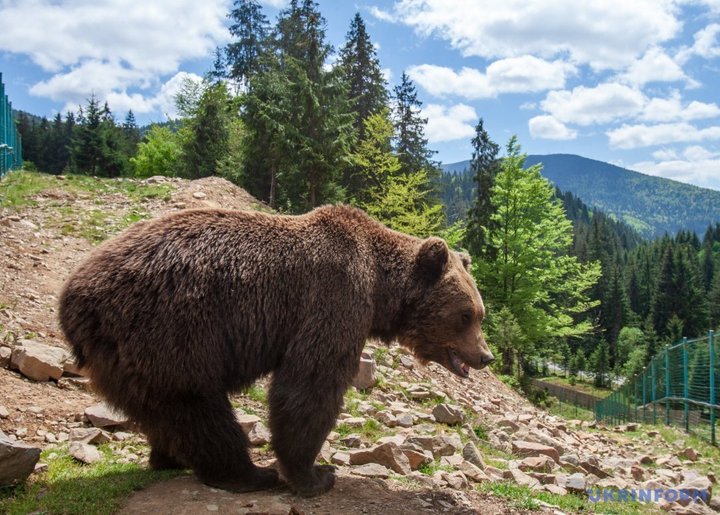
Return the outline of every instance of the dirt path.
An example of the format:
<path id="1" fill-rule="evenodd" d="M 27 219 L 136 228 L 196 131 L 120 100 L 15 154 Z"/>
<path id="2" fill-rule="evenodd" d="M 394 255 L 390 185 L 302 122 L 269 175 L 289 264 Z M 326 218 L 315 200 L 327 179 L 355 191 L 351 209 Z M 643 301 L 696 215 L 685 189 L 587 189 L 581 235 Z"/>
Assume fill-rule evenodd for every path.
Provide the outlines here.
<path id="1" fill-rule="evenodd" d="M 199 482 L 193 477 L 181 477 L 154 485 L 134 495 L 120 512 L 124 515 L 155 513 L 166 513 L 176 515 L 192 515 L 206 513 L 258 514 L 277 515 L 301 514 L 312 515 L 400 515 L 428 513 L 481 514 L 493 515 L 529 513 L 509 507 L 507 502 L 476 492 L 460 492 L 447 489 L 402 489 L 395 483 L 352 476 L 340 471 L 335 488 L 325 495 L 309 499 L 300 498 L 283 489 L 274 491 L 234 494 L 211 488 Z"/>

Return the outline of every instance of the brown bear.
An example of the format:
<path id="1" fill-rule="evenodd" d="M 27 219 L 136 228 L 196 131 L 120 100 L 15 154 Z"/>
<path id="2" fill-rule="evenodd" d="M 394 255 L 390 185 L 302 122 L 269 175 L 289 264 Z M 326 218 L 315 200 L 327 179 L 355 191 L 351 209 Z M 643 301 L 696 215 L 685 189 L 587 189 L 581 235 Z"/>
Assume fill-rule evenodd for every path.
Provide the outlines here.
<path id="1" fill-rule="evenodd" d="M 235 419 L 227 393 L 244 390 L 258 378 L 273 373 L 269 395 L 270 429 L 280 471 L 294 491 L 307 497 L 328 491 L 334 485 L 334 467 L 313 464 L 342 406 L 343 396 L 358 368 L 360 354 L 368 337 L 398 341 L 423 362 L 436 361 L 461 377 L 468 377 L 470 367 L 480 369 L 494 359 L 480 332 L 484 309 L 481 297 L 467 269 L 470 259 L 449 249 L 441 238 L 420 239 L 390 230 L 355 208 L 329 205 L 297 217 L 227 210 L 187 210 L 135 225 L 97 248 L 64 284 L 58 311 L 61 325 L 79 366 L 86 368 L 97 391 L 139 424 L 151 446 L 150 465 L 155 468 L 191 468 L 205 484 L 236 492 L 270 488 L 280 483 L 276 469 L 256 467 L 248 457 L 248 440 Z"/>

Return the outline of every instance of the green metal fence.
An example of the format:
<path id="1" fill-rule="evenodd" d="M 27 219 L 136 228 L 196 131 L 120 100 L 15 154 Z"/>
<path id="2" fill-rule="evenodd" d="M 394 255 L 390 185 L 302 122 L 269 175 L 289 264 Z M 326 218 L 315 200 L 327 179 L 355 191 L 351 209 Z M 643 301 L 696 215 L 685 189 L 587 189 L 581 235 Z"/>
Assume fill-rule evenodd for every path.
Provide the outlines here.
<path id="1" fill-rule="evenodd" d="M 10 170 L 22 168 L 22 146 L 21 137 L 17 129 L 13 115 L 12 104 L 9 102 L 2 79 L 2 73 L 0 73 L 0 179 Z"/>
<path id="2" fill-rule="evenodd" d="M 697 434 L 709 440 L 713 445 L 717 445 L 716 432 L 716 418 L 720 409 L 720 368 L 718 361 L 720 339 L 711 330 L 706 337 L 690 340 L 686 338 L 676 344 L 667 347 L 654 357 L 642 372 L 596 405 L 595 414 L 598 421 L 605 421 L 612 424 L 628 422 L 658 423 L 681 426 L 686 432 Z"/>

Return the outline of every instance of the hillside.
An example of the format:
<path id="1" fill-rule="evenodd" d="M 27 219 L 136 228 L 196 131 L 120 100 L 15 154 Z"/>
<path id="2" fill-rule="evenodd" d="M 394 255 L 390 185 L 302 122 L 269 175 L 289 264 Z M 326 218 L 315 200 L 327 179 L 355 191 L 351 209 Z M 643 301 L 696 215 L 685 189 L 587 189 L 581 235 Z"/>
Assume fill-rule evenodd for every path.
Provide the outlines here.
<path id="1" fill-rule="evenodd" d="M 720 221 L 720 192 L 632 171 L 603 162 L 568 154 L 553 154 L 549 155 L 528 155 L 527 166 L 543 163 L 543 175 L 563 191 L 570 191 L 591 207 L 595 207 L 625 222 L 646 237 L 656 237 L 665 233 L 674 234 L 681 229 L 689 229 L 702 236 L 710 223 Z M 468 168 L 469 160 L 442 166 L 444 170 L 458 173 Z"/>
<path id="2" fill-rule="evenodd" d="M 344 408 L 318 459 L 338 466 L 336 489 L 319 498 L 300 499 L 284 489 L 237 495 L 207 487 L 185 472 L 178 477 L 147 470 L 148 442 L 121 418 L 112 420 L 121 427 L 103 427 L 87 410 L 101 400 L 84 378 L 74 377 L 70 367 L 56 380 L 36 381 L 9 367 L 8 357 L 29 341 L 63 350 L 65 345 L 54 311 L 60 286 L 76 264 L 98 243 L 137 221 L 188 208 L 219 207 L 238 209 L 266 209 L 245 191 L 219 178 L 189 181 L 154 177 L 144 181 L 33 174 L 12 174 L 0 183 L 0 232 L 3 244 L 0 268 L 0 430 L 14 440 L 44 449 L 40 463 L 24 488 L 0 489 L 0 513 L 150 513 L 196 513 L 214 511 L 222 513 L 335 514 L 473 513 L 489 514 L 544 513 L 651 513 L 637 504 L 600 506 L 587 500 L 586 487 L 657 488 L 708 483 L 720 453 L 700 447 L 698 441 L 672 430 L 654 431 L 634 425 L 605 429 L 588 420 L 567 420 L 531 405 L 488 370 L 476 371 L 465 382 L 438 365 L 421 366 L 397 344 L 388 348 L 368 341 L 364 360 L 377 364 L 373 388 L 348 390 Z M 273 453 L 267 441 L 266 379 L 245 393 L 230 398 L 251 432 L 253 460 L 264 465 L 273 465 Z M 101 451 L 95 463 L 83 464 L 69 455 L 73 443 Z"/>

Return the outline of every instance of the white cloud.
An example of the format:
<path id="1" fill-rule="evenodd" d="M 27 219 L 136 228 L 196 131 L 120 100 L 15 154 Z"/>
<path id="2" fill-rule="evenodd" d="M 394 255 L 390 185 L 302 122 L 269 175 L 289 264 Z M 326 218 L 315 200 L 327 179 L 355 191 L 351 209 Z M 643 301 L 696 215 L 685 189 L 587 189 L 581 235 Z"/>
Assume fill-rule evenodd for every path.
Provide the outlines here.
<path id="1" fill-rule="evenodd" d="M 395 16 L 390 12 L 386 10 L 380 8 L 376 6 L 369 6 L 369 10 L 372 16 L 382 21 L 391 22 L 396 22 L 397 20 Z"/>
<path id="2" fill-rule="evenodd" d="M 478 120 L 478 116 L 474 108 L 465 104 L 459 104 L 449 107 L 436 104 L 428 104 L 422 110 L 422 116 L 428 119 L 426 127 L 426 136 L 431 143 L 435 143 L 444 142 L 467 138 L 471 138 L 475 134 L 474 123 Z"/>
<path id="3" fill-rule="evenodd" d="M 716 23 L 712 23 L 694 34 L 694 44 L 690 47 L 681 49 L 675 58 L 682 63 L 686 62 L 691 56 L 696 55 L 707 59 L 711 59 L 720 56 L 720 46 L 717 42 L 717 37 L 720 32 L 720 24 Z"/>
<path id="4" fill-rule="evenodd" d="M 650 82 L 672 82 L 684 80 L 688 81 L 690 84 L 694 84 L 686 75 L 680 66 L 660 48 L 654 47 L 648 50 L 642 57 L 631 64 L 625 73 L 621 74 L 622 79 L 636 86 L 642 86 Z"/>
<path id="5" fill-rule="evenodd" d="M 649 174 L 689 183 L 704 187 L 720 189 L 720 177 L 717 172 L 720 167 L 720 153 L 712 151 L 700 146 L 689 146 L 683 152 L 681 157 L 674 153 L 664 156 L 657 156 L 653 154 L 655 161 L 643 161 L 635 163 L 630 168 Z"/>
<path id="6" fill-rule="evenodd" d="M 407 70 L 410 77 L 430 93 L 437 96 L 454 95 L 469 99 L 488 98 L 504 93 L 522 93 L 542 91 L 564 87 L 567 77 L 576 73 L 576 67 L 560 60 L 552 62 L 526 55 L 518 57 L 504 59 L 492 62 L 483 73 L 475 68 L 464 67 L 457 73 L 451 68 L 428 64 L 411 67 Z"/>
<path id="7" fill-rule="evenodd" d="M 673 159 L 677 159 L 678 154 L 675 150 L 671 149 L 663 149 L 655 151 L 651 154 L 654 159 L 663 161 Z"/>
<path id="8" fill-rule="evenodd" d="M 639 90 L 625 85 L 614 83 L 604 83 L 594 87 L 579 86 L 570 91 L 551 91 L 541 103 L 541 108 L 561 122 L 582 125 L 605 123 L 622 118 L 635 116 L 642 111 L 645 101 L 645 97 Z"/>
<path id="9" fill-rule="evenodd" d="M 209 0 L 201 3 L 191 0 L 159 0 L 139 4 L 130 0 L 106 0 L 99 2 L 92 0 L 6 0 L 0 3 L 0 17 L 4 26 L 0 34 L 0 50 L 27 56 L 44 70 L 53 73 L 51 77 L 32 86 L 31 93 L 71 104 L 82 102 L 93 92 L 102 100 L 112 100 L 111 108 L 120 109 L 133 105 L 140 112 L 149 109 L 164 78 L 177 72 L 181 63 L 191 59 L 204 58 L 229 37 L 224 25 L 227 9 L 226 0 Z"/>
<path id="10" fill-rule="evenodd" d="M 549 139 L 556 140 L 568 140 L 577 138 L 577 131 L 569 129 L 569 128 L 552 116 L 546 115 L 532 117 L 528 123 L 530 133 L 533 138 Z"/>
<path id="11" fill-rule="evenodd" d="M 632 149 L 651 146 L 678 143 L 699 142 L 709 140 L 720 140 L 720 126 L 713 126 L 705 128 L 698 128 L 688 123 L 681 122 L 652 125 L 639 124 L 635 125 L 628 125 L 624 124 L 620 127 L 606 132 L 611 148 Z"/>
<path id="12" fill-rule="evenodd" d="M 288 0 L 261 0 L 260 3 L 264 5 L 265 5 L 278 9 L 284 8 L 288 4 Z"/>
<path id="13" fill-rule="evenodd" d="M 388 21 L 395 18 L 412 27 L 421 35 L 435 35 L 447 40 L 466 56 L 480 56 L 486 58 L 505 58 L 531 54 L 546 58 L 569 56 L 571 61 L 578 64 L 588 64 L 595 69 L 624 69 L 653 45 L 658 45 L 675 37 L 681 28 L 675 4 L 670 0 L 607 0 L 603 2 L 579 2 L 575 0 L 551 0 L 540 2 L 528 2 L 524 0 L 508 0 L 501 2 L 486 0 L 399 0 L 395 5 L 392 13 L 384 12 Z"/>
<path id="14" fill-rule="evenodd" d="M 698 101 L 692 101 L 688 104 L 683 106 L 679 92 L 673 90 L 667 98 L 652 98 L 645 105 L 638 119 L 642 121 L 657 122 L 688 121 L 711 118 L 720 116 L 720 106 L 714 103 L 706 103 Z"/>
<path id="15" fill-rule="evenodd" d="M 388 84 L 392 83 L 393 78 L 393 74 L 392 69 L 388 68 L 384 68 L 380 70 L 385 80 Z"/>

